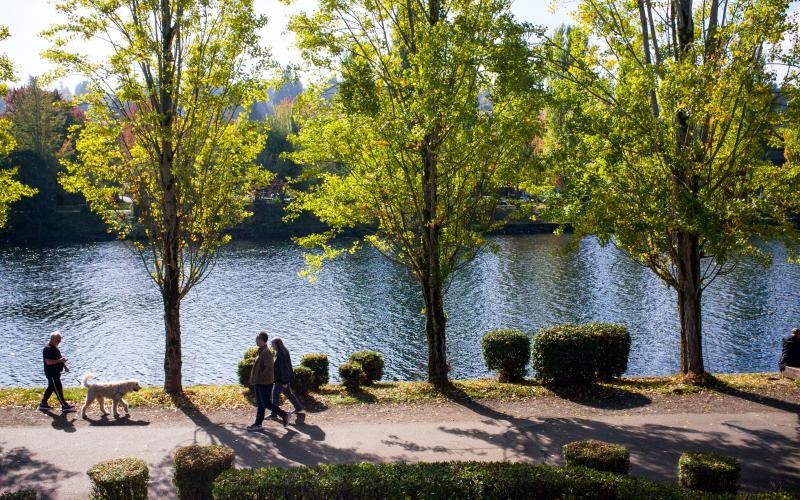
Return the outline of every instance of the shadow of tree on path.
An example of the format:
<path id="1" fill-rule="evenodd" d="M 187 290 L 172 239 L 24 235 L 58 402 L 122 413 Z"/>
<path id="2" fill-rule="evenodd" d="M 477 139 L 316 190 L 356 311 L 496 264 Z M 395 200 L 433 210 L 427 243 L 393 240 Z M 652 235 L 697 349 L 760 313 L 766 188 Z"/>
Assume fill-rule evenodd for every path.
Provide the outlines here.
<path id="1" fill-rule="evenodd" d="M 52 496 L 60 482 L 69 477 L 76 475 L 77 473 L 63 470 L 51 463 L 37 459 L 27 448 L 21 447 L 9 449 L 0 446 L 0 493 L 7 491 L 16 491 L 22 489 L 32 489 L 45 498 Z"/>
<path id="2" fill-rule="evenodd" d="M 483 428 L 472 429 L 439 427 L 441 431 L 478 440 L 504 450 L 503 460 L 519 460 L 556 463 L 561 461 L 561 448 L 566 443 L 582 439 L 597 439 L 622 444 L 630 449 L 632 461 L 631 473 L 652 479 L 676 481 L 677 477 L 677 460 L 684 451 L 714 451 L 738 458 L 742 463 L 742 485 L 749 489 L 782 489 L 792 491 L 800 489 L 800 428 L 792 435 L 787 435 L 765 428 L 752 429 L 736 424 L 734 420 L 722 424 L 736 431 L 735 435 L 717 431 L 702 431 L 681 426 L 647 423 L 649 415 L 639 415 L 640 422 L 632 424 L 616 424 L 588 418 L 520 418 L 498 411 L 470 398 L 453 387 L 451 400 L 486 418 L 483 422 L 491 428 L 497 426 L 497 433 Z M 798 404 L 751 394 L 733 389 L 727 393 L 789 412 L 798 412 Z M 414 444 L 406 442 L 401 446 L 413 449 Z M 479 455 L 481 450 L 475 449 L 474 454 Z"/>

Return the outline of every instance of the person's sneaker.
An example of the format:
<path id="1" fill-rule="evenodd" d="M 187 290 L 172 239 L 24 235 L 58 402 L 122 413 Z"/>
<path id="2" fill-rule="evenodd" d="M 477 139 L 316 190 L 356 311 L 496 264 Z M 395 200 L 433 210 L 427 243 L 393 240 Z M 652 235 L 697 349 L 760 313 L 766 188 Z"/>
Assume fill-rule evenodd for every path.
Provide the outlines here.
<path id="1" fill-rule="evenodd" d="M 272 413 L 267 416 L 268 419 L 277 420 L 277 414 L 273 413 Z"/>
<path id="2" fill-rule="evenodd" d="M 249 432 L 259 432 L 263 430 L 263 426 L 261 425 L 254 424 L 249 426 L 245 429 Z"/>
<path id="3" fill-rule="evenodd" d="M 38 410 L 41 411 L 45 411 L 52 410 L 53 408 L 53 407 L 47 404 L 41 404 L 38 406 Z"/>
<path id="4" fill-rule="evenodd" d="M 68 412 L 72 412 L 76 411 L 76 406 L 72 404 L 69 404 L 61 407 L 61 411 L 65 413 Z"/>

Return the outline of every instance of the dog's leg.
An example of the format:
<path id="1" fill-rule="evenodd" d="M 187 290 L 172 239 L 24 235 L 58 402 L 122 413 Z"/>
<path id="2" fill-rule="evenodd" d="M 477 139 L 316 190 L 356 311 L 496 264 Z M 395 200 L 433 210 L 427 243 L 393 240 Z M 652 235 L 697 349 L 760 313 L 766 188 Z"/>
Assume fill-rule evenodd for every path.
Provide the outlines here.
<path id="1" fill-rule="evenodd" d="M 129 407 L 126 401 L 120 397 L 119 400 L 123 407 L 126 415 L 129 415 Z"/>
<path id="2" fill-rule="evenodd" d="M 101 410 L 101 411 L 104 416 L 108 414 L 107 413 L 105 406 L 104 397 L 100 396 L 96 398 L 97 399 L 99 403 Z"/>
<path id="3" fill-rule="evenodd" d="M 93 398 L 90 398 L 90 392 L 87 392 L 87 393 L 84 405 L 81 409 L 80 415 L 82 419 L 86 419 L 86 410 L 87 408 L 93 400 Z"/>
<path id="4" fill-rule="evenodd" d="M 117 418 L 119 417 L 118 410 L 118 404 L 121 398 L 119 395 L 114 395 L 112 401 L 113 399 L 112 412 L 114 417 Z"/>

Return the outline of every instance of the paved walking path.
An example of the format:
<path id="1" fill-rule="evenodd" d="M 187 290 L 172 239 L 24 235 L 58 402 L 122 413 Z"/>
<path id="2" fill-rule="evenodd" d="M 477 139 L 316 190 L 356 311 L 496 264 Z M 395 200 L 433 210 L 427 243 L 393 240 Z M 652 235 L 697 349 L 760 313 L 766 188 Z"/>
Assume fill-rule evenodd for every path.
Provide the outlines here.
<path id="1" fill-rule="evenodd" d="M 267 422 L 263 433 L 248 433 L 244 429 L 252 416 L 246 412 L 225 412 L 207 415 L 193 411 L 132 409 L 131 417 L 118 420 L 96 418 L 96 407 L 90 421 L 80 420 L 76 414 L 41 416 L 33 410 L 0 409 L 0 491 L 30 487 L 56 498 L 86 498 L 91 488 L 85 471 L 97 461 L 120 456 L 136 456 L 145 459 L 151 467 L 151 498 L 174 498 L 171 480 L 171 457 L 176 447 L 194 444 L 220 443 L 235 448 L 238 467 L 305 465 L 339 462 L 434 461 L 459 460 L 500 460 L 560 463 L 560 446 L 575 439 L 594 438 L 625 444 L 631 450 L 631 474 L 666 481 L 675 481 L 678 455 L 684 450 L 713 450 L 739 457 L 743 462 L 743 490 L 783 489 L 800 490 L 800 429 L 796 403 L 779 408 L 752 402 L 731 407 L 721 400 L 707 408 L 695 404 L 701 413 L 672 412 L 668 401 L 652 408 L 618 410 L 588 409 L 571 404 L 550 407 L 534 402 L 498 403 L 449 403 L 418 405 L 371 405 L 327 410 L 296 420 L 286 429 L 276 422 Z"/>

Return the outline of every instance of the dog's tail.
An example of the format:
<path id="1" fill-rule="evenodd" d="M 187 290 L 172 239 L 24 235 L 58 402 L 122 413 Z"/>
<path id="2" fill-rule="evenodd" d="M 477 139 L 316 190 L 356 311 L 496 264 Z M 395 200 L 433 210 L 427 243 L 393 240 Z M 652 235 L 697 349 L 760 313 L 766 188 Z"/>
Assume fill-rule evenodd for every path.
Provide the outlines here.
<path id="1" fill-rule="evenodd" d="M 80 379 L 80 385 L 84 387 L 88 387 L 88 383 L 90 379 L 94 378 L 94 374 L 87 372 Z"/>

